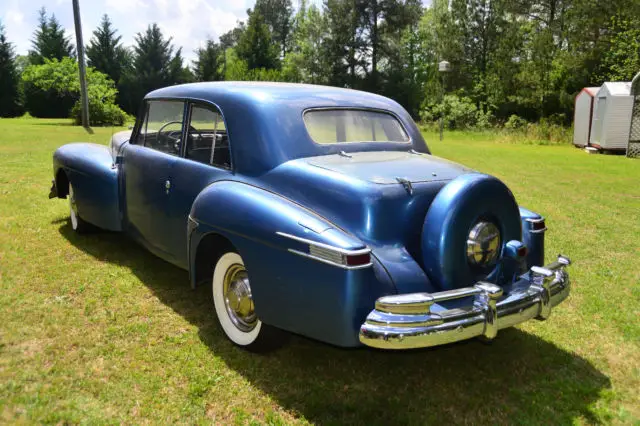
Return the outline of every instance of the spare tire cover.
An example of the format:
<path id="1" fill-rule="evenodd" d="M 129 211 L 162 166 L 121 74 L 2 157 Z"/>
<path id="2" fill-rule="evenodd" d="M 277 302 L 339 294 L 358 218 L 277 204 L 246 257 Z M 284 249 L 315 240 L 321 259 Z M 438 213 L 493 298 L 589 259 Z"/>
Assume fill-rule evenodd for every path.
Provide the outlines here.
<path id="1" fill-rule="evenodd" d="M 433 283 L 445 290 L 470 286 L 479 280 L 493 281 L 497 275 L 495 266 L 490 270 L 480 271 L 469 264 L 466 253 L 467 238 L 472 227 L 480 220 L 489 220 L 498 226 L 501 236 L 500 258 L 502 258 L 505 244 L 511 240 L 521 240 L 522 232 L 518 206 L 511 191 L 499 179 L 485 174 L 469 173 L 457 177 L 442 188 L 433 201 L 425 217 L 422 234 L 422 253 L 425 271 Z"/>

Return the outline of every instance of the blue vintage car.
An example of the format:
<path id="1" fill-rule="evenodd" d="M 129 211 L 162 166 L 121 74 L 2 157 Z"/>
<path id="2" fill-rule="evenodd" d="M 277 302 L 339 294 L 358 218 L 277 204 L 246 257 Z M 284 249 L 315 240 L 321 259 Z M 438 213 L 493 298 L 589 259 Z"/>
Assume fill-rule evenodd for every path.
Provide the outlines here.
<path id="1" fill-rule="evenodd" d="M 191 287 L 210 285 L 215 315 L 228 338 L 237 345 L 257 352 L 280 345 L 285 330 L 344 347 L 364 345 L 390 350 L 427 347 L 478 337 L 492 340 L 499 330 L 534 318 L 547 319 L 552 309 L 569 295 L 568 258 L 562 256 L 543 267 L 545 224 L 542 216 L 518 206 L 511 191 L 498 179 L 432 155 L 415 123 L 402 107 L 388 98 L 359 91 L 311 85 L 220 82 L 180 85 L 153 91 L 145 97 L 142 111 L 132 131 L 115 134 L 108 146 L 72 142 L 54 153 L 54 179 L 50 197 L 69 198 L 71 228 L 80 233 L 91 227 L 126 233 L 156 255 L 189 271 Z"/>

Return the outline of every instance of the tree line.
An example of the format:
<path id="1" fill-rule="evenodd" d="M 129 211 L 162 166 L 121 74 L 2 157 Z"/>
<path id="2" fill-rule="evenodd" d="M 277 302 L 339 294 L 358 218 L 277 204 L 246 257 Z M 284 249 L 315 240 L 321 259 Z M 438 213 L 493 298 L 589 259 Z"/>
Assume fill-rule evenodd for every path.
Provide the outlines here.
<path id="1" fill-rule="evenodd" d="M 215 40 L 207 40 L 195 51 L 196 59 L 187 65 L 181 49 L 153 23 L 135 37 L 134 45 L 126 47 L 109 17 L 105 14 L 86 46 L 86 57 L 92 76 L 89 86 L 99 85 L 89 103 L 105 121 L 119 121 L 122 116 L 116 109 L 135 114 L 143 95 L 156 88 L 194 81 L 249 80 L 301 82 L 353 88 L 387 95 L 402 104 L 413 116 L 430 122 L 444 115 L 448 127 L 484 127 L 512 121 L 516 116 L 529 121 L 546 120 L 567 125 L 571 120 L 574 96 L 584 86 L 599 86 L 605 81 L 630 80 L 640 69 L 640 3 L 636 0 L 436 0 L 426 9 L 419 0 L 330 0 L 309 4 L 304 0 L 294 9 L 291 0 L 259 0 L 247 12 L 247 20 Z M 77 114 L 78 89 L 73 77 L 76 51 L 57 19 L 41 8 L 29 55 L 17 57 L 0 24 L 0 116 L 17 115 L 26 110 L 36 117 Z M 451 72 L 441 75 L 436 65 L 443 59 L 451 63 Z M 106 114 L 94 103 L 112 104 Z"/>

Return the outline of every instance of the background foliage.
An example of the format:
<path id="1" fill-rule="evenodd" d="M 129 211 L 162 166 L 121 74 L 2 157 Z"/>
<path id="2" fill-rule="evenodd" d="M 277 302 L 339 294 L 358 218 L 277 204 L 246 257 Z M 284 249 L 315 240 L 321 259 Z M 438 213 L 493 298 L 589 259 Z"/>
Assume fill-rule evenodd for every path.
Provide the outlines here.
<path id="1" fill-rule="evenodd" d="M 118 91 L 115 101 L 126 112 L 135 113 L 143 96 L 149 91 L 165 86 L 193 81 L 246 80 L 288 81 L 349 87 L 379 93 L 397 100 L 415 117 L 430 121 L 444 116 L 448 128 L 482 128 L 504 124 L 514 115 L 530 122 L 544 121 L 551 125 L 566 125 L 571 122 L 574 96 L 585 86 L 599 86 L 605 81 L 629 81 L 640 68 L 640 2 L 635 0 L 435 0 L 425 9 L 420 0 L 315 0 L 310 4 L 302 0 L 294 7 L 291 0 L 257 0 L 247 19 L 216 40 L 205 40 L 191 64 L 185 63 L 181 48 L 173 44 L 154 22 L 136 36 L 134 46 L 124 46 L 114 24 L 105 15 L 86 48 L 88 64 L 109 77 Z M 30 65 L 44 64 L 46 59 L 74 58 L 74 47 L 55 17 L 42 8 L 38 27 L 34 31 L 33 46 L 27 57 L 16 57 L 2 30 L 0 34 L 0 84 L 15 102 L 3 101 L 0 113 L 5 116 L 21 113 L 19 75 Z M 446 58 L 453 68 L 444 81 L 437 71 L 437 63 Z M 35 116 L 53 105 L 34 105 L 33 96 L 23 104 Z M 63 97 L 42 97 L 47 102 L 60 102 L 59 111 L 68 111 L 68 100 Z M 441 105 L 442 92 L 448 93 Z"/>
<path id="2" fill-rule="evenodd" d="M 80 88 L 77 62 L 70 58 L 66 57 L 61 60 L 53 59 L 44 59 L 44 65 L 30 65 L 23 71 L 22 78 L 26 109 L 35 117 L 73 117 L 76 124 L 80 124 Z M 88 66 L 86 74 L 91 121 L 95 125 L 122 125 L 127 115 L 115 103 L 117 90 L 113 81 L 106 75 Z"/>

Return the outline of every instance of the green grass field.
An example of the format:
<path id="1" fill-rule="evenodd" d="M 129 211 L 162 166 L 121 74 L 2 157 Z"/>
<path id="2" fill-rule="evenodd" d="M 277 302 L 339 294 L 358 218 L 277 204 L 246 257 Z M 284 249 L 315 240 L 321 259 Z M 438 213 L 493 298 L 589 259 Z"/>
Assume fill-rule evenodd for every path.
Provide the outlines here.
<path id="1" fill-rule="evenodd" d="M 534 424 L 640 423 L 640 161 L 617 156 L 588 155 L 572 147 L 496 143 L 483 134 L 447 134 L 443 143 L 433 134 L 426 134 L 433 153 L 502 178 L 510 186 L 520 204 L 547 216 L 547 259 L 560 252 L 572 257 L 572 296 L 545 322 L 532 322 L 500 333 L 491 346 L 474 341 L 428 350 L 392 353 L 364 349 L 343 350 L 293 335 L 287 347 L 263 357 L 246 353 L 227 342 L 215 321 L 206 288 L 190 291 L 187 273 L 161 261 L 118 234 L 74 235 L 69 226 L 66 200 L 47 200 L 51 177 L 51 155 L 56 147 L 71 141 L 107 142 L 112 129 L 95 129 L 93 136 L 63 120 L 0 119 L 0 423 L 82 423 L 287 424 L 291 423 L 350 424 L 505 423 Z"/>

